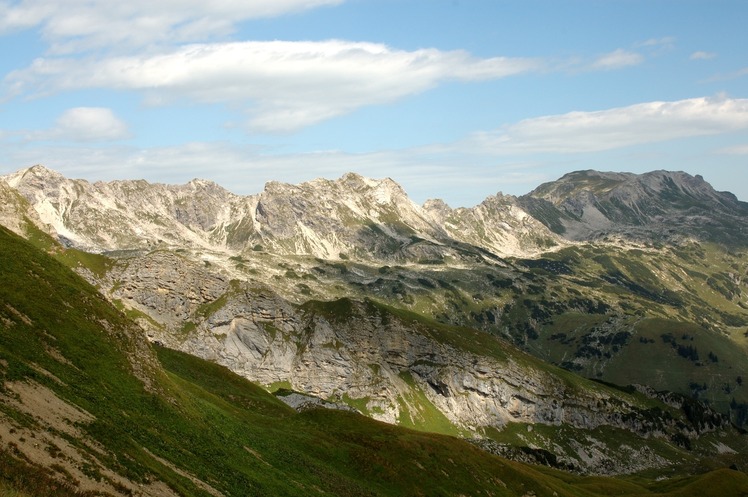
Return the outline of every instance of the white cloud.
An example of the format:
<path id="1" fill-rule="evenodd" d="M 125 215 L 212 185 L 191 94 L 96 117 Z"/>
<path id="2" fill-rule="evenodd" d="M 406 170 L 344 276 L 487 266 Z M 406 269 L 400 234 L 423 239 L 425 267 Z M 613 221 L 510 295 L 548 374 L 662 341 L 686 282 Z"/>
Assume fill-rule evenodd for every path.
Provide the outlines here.
<path id="1" fill-rule="evenodd" d="M 748 67 L 729 73 L 724 73 L 715 75 L 705 80 L 705 81 L 710 83 L 717 82 L 727 81 L 736 79 L 748 76 Z"/>
<path id="2" fill-rule="evenodd" d="M 67 140 L 77 142 L 112 141 L 130 137 L 130 133 L 126 124 L 114 115 L 111 109 L 95 107 L 79 107 L 69 109 L 58 118 L 55 125 L 51 130 L 29 133 L 26 138 L 31 141 L 48 140 Z"/>
<path id="3" fill-rule="evenodd" d="M 647 40 L 638 43 L 634 46 L 641 47 L 646 47 L 665 48 L 669 49 L 674 47 L 676 39 L 677 38 L 670 36 L 659 38 L 651 38 Z"/>
<path id="4" fill-rule="evenodd" d="M 660 38 L 652 38 L 635 44 L 634 47 L 646 51 L 649 56 L 661 56 L 673 50 L 676 44 L 676 38 L 671 36 L 667 36 Z"/>
<path id="5" fill-rule="evenodd" d="M 602 55 L 592 63 L 592 68 L 606 70 L 617 69 L 629 66 L 637 65 L 643 62 L 645 58 L 640 54 L 622 49 L 618 49 L 610 53 Z"/>
<path id="6" fill-rule="evenodd" d="M 577 60 L 570 66 L 581 65 L 581 69 L 586 70 L 614 70 L 639 65 L 643 63 L 647 58 L 656 57 L 674 48 L 675 44 L 675 37 L 665 37 L 661 38 L 654 38 L 633 44 L 634 50 L 619 48 L 611 52 L 606 53 L 599 56 L 595 59 L 588 62 Z"/>
<path id="7" fill-rule="evenodd" d="M 0 33 L 24 29 L 39 28 L 55 53 L 66 53 L 89 49 L 142 47 L 155 44 L 191 42 L 224 35 L 233 31 L 236 24 L 249 19 L 276 16 L 314 8 L 342 4 L 345 0 L 150 0 L 132 0 L 113 2 L 109 0 L 22 0 L 14 3 L 0 2 Z"/>
<path id="8" fill-rule="evenodd" d="M 10 73 L 4 81 L 7 95 L 38 95 L 59 91 L 98 88 L 141 91 L 145 93 L 149 102 L 166 102 L 176 98 L 186 98 L 205 103 L 229 103 L 247 111 L 251 128 L 264 131 L 284 131 L 298 129 L 367 105 L 386 103 L 427 90 L 446 80 L 474 81 L 500 78 L 537 69 L 541 64 L 535 60 L 498 57 L 478 59 L 463 51 L 440 51 L 432 48 L 410 51 L 395 50 L 380 44 L 330 40 L 318 42 L 244 42 L 189 45 L 160 55 L 111 57 L 100 59 L 77 60 L 64 58 L 44 58 L 35 60 L 28 68 Z"/>
<path id="9" fill-rule="evenodd" d="M 481 152 L 492 152 L 497 154 L 532 153 L 571 153 L 600 151 L 640 144 L 650 143 L 689 137 L 713 135 L 748 128 L 748 99 L 731 99 L 723 97 L 698 98 L 669 102 L 652 102 L 594 112 L 574 112 L 528 119 L 492 132 L 479 133 L 460 146 L 467 150 L 479 148 Z"/>
<path id="10" fill-rule="evenodd" d="M 717 54 L 713 52 L 700 51 L 696 51 L 690 55 L 690 59 L 693 60 L 707 60 L 712 59 L 717 57 Z"/>

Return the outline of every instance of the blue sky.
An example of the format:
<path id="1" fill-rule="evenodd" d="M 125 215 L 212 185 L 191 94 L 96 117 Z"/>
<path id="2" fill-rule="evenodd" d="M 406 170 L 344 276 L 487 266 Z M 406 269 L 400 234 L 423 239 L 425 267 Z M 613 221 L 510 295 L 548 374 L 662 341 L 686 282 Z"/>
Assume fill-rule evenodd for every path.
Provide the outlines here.
<path id="1" fill-rule="evenodd" d="M 453 206 L 471 206 L 498 192 L 521 195 L 570 171 L 582 169 L 641 172 L 664 168 L 701 174 L 719 190 L 729 190 L 748 202 L 748 1 L 633 0 L 226 0 L 112 1 L 96 0 L 0 0 L 0 175 L 40 163 L 72 177 L 99 180 L 144 178 L 154 182 L 183 183 L 195 177 L 213 180 L 239 194 L 258 193 L 270 179 L 296 183 L 320 177 L 335 178 L 351 170 L 373 178 L 390 177 L 401 183 L 417 203 L 438 196 Z"/>

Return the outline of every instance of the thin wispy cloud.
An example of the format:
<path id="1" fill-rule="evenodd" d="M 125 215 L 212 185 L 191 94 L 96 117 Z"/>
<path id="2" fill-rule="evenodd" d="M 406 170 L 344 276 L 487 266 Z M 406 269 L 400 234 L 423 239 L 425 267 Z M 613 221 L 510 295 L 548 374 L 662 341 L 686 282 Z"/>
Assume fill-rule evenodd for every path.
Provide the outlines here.
<path id="1" fill-rule="evenodd" d="M 599 56 L 588 65 L 588 70 L 615 70 L 642 64 L 647 58 L 659 56 L 672 50 L 675 46 L 676 39 L 673 37 L 664 37 L 660 38 L 654 38 L 632 44 L 635 50 L 620 48 L 613 51 Z"/>
<path id="2" fill-rule="evenodd" d="M 663 55 L 673 50 L 676 45 L 676 38 L 671 36 L 666 36 L 659 38 L 651 38 L 634 44 L 634 48 L 640 49 L 647 52 L 648 55 L 654 57 Z"/>
<path id="3" fill-rule="evenodd" d="M 245 42 L 189 45 L 160 55 L 144 56 L 121 56 L 81 60 L 72 58 L 39 58 L 28 68 L 11 72 L 4 80 L 6 95 L 39 96 L 56 92 L 99 88 L 142 92 L 147 102 L 163 104 L 181 98 L 208 104 L 228 104 L 245 109 L 251 129 L 262 131 L 290 131 L 354 111 L 362 106 L 392 102 L 409 95 L 417 94 L 448 80 L 476 81 L 502 78 L 537 69 L 541 64 L 537 60 L 505 57 L 477 58 L 464 51 L 440 51 L 432 48 L 410 51 L 397 50 L 381 44 L 329 40 L 320 42 Z"/>
<path id="4" fill-rule="evenodd" d="M 748 145 L 735 145 L 737 146 L 727 147 L 719 150 L 718 152 L 722 154 L 731 155 L 748 155 Z"/>
<path id="5" fill-rule="evenodd" d="M 553 63 L 539 58 L 501 57 L 478 58 L 463 50 L 444 51 L 435 49 L 401 50 L 384 44 L 341 40 L 311 41 L 253 41 L 219 42 L 212 40 L 232 32 L 243 21 L 341 4 L 346 0 L 282 0 L 220 1 L 176 0 L 155 3 L 142 0 L 113 4 L 104 0 L 72 0 L 63 3 L 44 0 L 23 0 L 0 8 L 0 33 L 35 28 L 49 44 L 49 52 L 26 67 L 9 72 L 2 81 L 0 103 L 17 97 L 32 98 L 51 97 L 63 92 L 103 89 L 139 93 L 148 106 L 165 106 L 183 101 L 221 105 L 242 115 L 247 132 L 292 132 L 373 105 L 389 104 L 454 80 L 465 82 L 493 80 L 531 72 L 550 72 L 562 70 L 611 71 L 641 64 L 646 57 L 635 51 L 618 49 L 584 62 Z M 673 42 L 670 38 L 645 41 L 644 46 L 658 46 Z"/>
<path id="6" fill-rule="evenodd" d="M 85 58 L 63 57 L 37 58 L 29 67 L 10 72 L 3 81 L 4 99 L 22 96 L 33 98 L 69 91 L 96 89 L 108 89 L 140 92 L 148 105 L 167 105 L 181 99 L 207 104 L 226 104 L 245 112 L 248 130 L 263 132 L 290 132 L 351 112 L 365 106 L 390 103 L 428 90 L 448 81 L 468 82 L 499 79 L 526 73 L 559 70 L 554 65 L 543 59 L 498 57 L 478 58 L 463 50 L 443 51 L 435 49 L 399 50 L 382 44 L 339 40 L 320 41 L 285 41 L 190 44 L 156 54 L 140 55 L 117 55 Z M 586 64 L 588 70 L 615 70 L 643 63 L 644 55 L 618 48 Z"/>
<path id="7" fill-rule="evenodd" d="M 644 60 L 644 56 L 638 53 L 622 49 L 618 49 L 610 53 L 602 55 L 593 62 L 591 66 L 594 69 L 611 70 L 641 64 Z"/>
<path id="8" fill-rule="evenodd" d="M 652 38 L 636 43 L 635 46 L 640 47 L 651 47 L 672 48 L 675 46 L 676 38 L 671 36 L 665 36 L 667 37 L 656 38 Z"/>
<path id="9" fill-rule="evenodd" d="M 696 51 L 691 54 L 689 58 L 692 60 L 706 60 L 713 59 L 717 57 L 717 54 L 713 52 L 701 51 Z"/>
<path id="10" fill-rule="evenodd" d="M 720 82 L 733 80 L 741 78 L 748 76 L 748 67 L 731 72 L 718 74 L 711 77 L 706 80 L 707 83 Z"/>
<path id="11" fill-rule="evenodd" d="M 462 145 L 466 150 L 479 148 L 483 152 L 492 152 L 498 154 L 539 153 L 579 153 L 599 151 L 682 138 L 713 135 L 748 128 L 748 99 L 732 99 L 721 97 L 708 98 L 698 98 L 669 102 L 652 102 L 593 112 L 573 112 L 528 119 L 492 132 L 477 133 L 466 143 Z"/>
<path id="12" fill-rule="evenodd" d="M 612 51 L 600 54 L 594 57 L 572 56 L 565 60 L 557 60 L 555 66 L 548 65 L 549 70 L 554 71 L 554 70 L 567 72 L 573 74 L 586 73 L 600 71 L 609 71 L 622 69 L 639 65 L 643 63 L 647 58 L 641 51 L 621 48 L 618 48 Z"/>

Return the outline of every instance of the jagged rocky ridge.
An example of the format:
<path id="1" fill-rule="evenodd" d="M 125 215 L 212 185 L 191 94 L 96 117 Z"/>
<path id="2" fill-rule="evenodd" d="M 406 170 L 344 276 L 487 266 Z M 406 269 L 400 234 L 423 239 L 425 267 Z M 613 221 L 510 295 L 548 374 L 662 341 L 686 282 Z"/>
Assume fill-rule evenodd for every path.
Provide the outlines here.
<path id="1" fill-rule="evenodd" d="M 326 259 L 349 257 L 360 259 L 414 261 L 437 257 L 461 258 L 474 253 L 496 256 L 529 256 L 569 240 L 578 241 L 597 239 L 610 235 L 639 239 L 662 239 L 687 236 L 736 243 L 746 241 L 748 205 L 726 192 L 716 192 L 703 178 L 680 172 L 657 171 L 640 175 L 584 171 L 568 174 L 521 197 L 498 194 L 473 207 L 453 209 L 440 200 L 429 200 L 421 207 L 412 202 L 400 186 L 390 179 L 372 180 L 350 173 L 337 180 L 320 179 L 298 185 L 269 182 L 262 193 L 245 197 L 236 195 L 211 182 L 197 179 L 183 185 L 150 184 L 142 180 L 89 183 L 84 180 L 72 180 L 42 166 L 35 166 L 3 177 L 4 181 L 30 202 L 43 222 L 52 227 L 67 243 L 92 251 L 148 249 L 163 243 L 176 247 L 207 248 L 238 253 L 260 247 L 279 254 L 309 255 Z"/>
<path id="2" fill-rule="evenodd" d="M 299 185 L 269 182 L 261 194 L 244 197 L 233 194 L 212 182 L 196 180 L 180 186 L 153 184 L 142 181 L 89 182 L 69 179 L 39 165 L 4 177 L 5 181 L 31 203 L 45 222 L 54 228 L 67 244 L 91 251 L 146 250 L 159 245 L 208 249 L 236 254 L 260 247 L 277 254 L 309 255 L 326 259 L 349 257 L 366 260 L 407 261 L 484 256 L 479 249 L 498 256 L 534 253 L 558 242 L 555 235 L 519 208 L 514 197 L 497 196 L 472 209 L 452 209 L 441 203 L 429 202 L 424 208 L 412 202 L 400 186 L 390 179 L 372 180 L 350 173 L 335 181 L 321 179 Z"/>

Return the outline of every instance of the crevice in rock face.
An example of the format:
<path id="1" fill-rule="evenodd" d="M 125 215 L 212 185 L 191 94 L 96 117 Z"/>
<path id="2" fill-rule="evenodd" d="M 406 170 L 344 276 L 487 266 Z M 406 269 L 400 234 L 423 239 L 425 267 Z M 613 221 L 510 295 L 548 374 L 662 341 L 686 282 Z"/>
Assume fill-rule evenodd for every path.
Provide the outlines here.
<path id="1" fill-rule="evenodd" d="M 427 380 L 428 385 L 439 395 L 446 397 L 451 397 L 450 393 L 449 388 L 446 384 L 438 381 Z"/>

